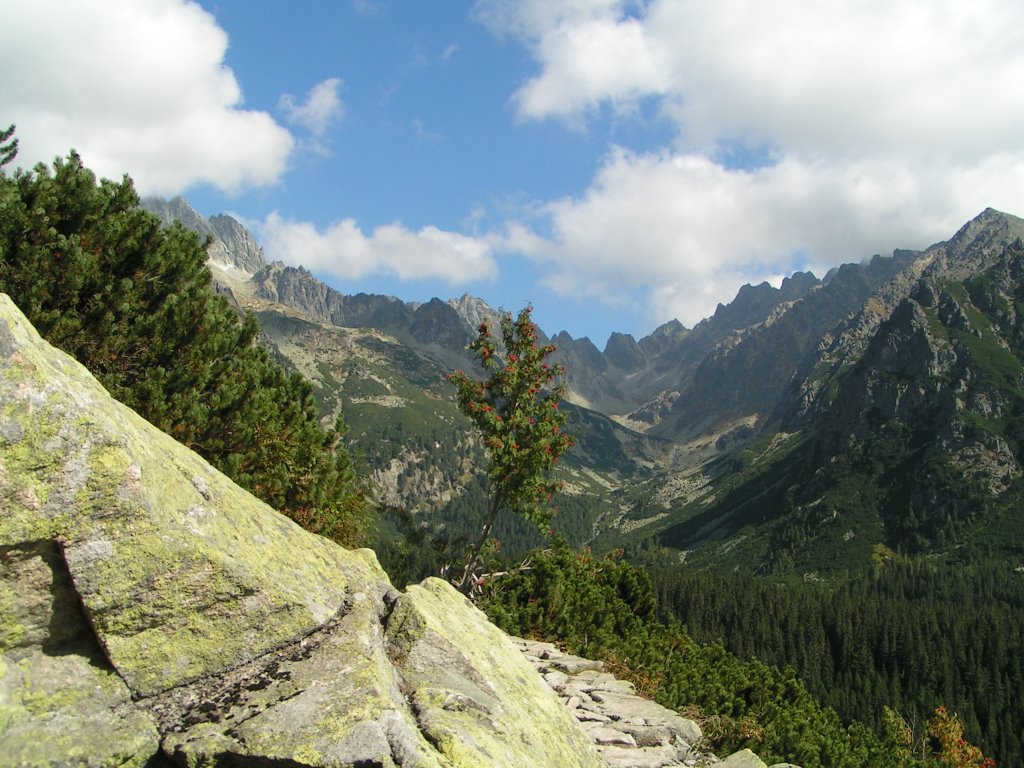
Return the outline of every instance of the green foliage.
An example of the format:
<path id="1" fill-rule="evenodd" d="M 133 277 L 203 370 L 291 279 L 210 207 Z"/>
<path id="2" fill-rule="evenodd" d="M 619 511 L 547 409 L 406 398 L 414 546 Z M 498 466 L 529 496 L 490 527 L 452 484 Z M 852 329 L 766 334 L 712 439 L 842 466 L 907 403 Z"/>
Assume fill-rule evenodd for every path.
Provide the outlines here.
<path id="1" fill-rule="evenodd" d="M 13 138 L 15 131 L 15 126 L 11 125 L 6 130 L 0 130 L 0 168 L 13 161 L 17 154 L 18 148 L 18 140 Z"/>
<path id="2" fill-rule="evenodd" d="M 339 440 L 345 426 L 340 421 L 331 428 L 322 428 L 310 385 L 296 374 L 289 375 L 255 344 L 258 328 L 252 315 L 243 318 L 212 288 L 204 244 L 178 224 L 164 230 L 156 218 L 142 210 L 130 180 L 98 182 L 74 152 L 65 160 L 0 179 L 0 289 L 10 295 L 44 337 L 83 362 L 115 397 L 201 455 L 253 493 L 313 531 L 350 545 L 361 540 L 370 507 Z"/>
<path id="3" fill-rule="evenodd" d="M 559 459 L 575 442 L 564 430 L 567 417 L 558 407 L 564 392 L 564 383 L 551 384 L 565 372 L 563 366 L 548 364 L 547 359 L 555 350 L 555 345 L 537 345 L 538 336 L 529 305 L 514 319 L 507 312 L 500 318 L 504 360 L 500 359 L 498 345 L 487 322 L 480 323 L 477 337 L 469 346 L 489 376 L 482 380 L 471 377 L 464 371 L 456 371 L 447 377 L 457 388 L 459 406 L 481 433 L 487 457 L 490 500 L 482 530 L 469 554 L 460 585 L 466 592 L 473 586 L 473 572 L 480 552 L 500 511 L 507 510 L 543 528 L 549 524 L 553 510 L 548 504 L 561 485 L 549 476 Z"/>
<path id="4" fill-rule="evenodd" d="M 678 624 L 658 621 L 651 579 L 646 572 L 614 556 L 600 557 L 563 546 L 533 553 L 527 569 L 490 581 L 485 587 L 479 604 L 497 625 L 511 633 L 553 641 L 573 652 L 604 659 L 612 671 L 633 681 L 640 691 L 702 723 L 710 747 L 722 754 L 749 746 L 769 763 L 788 760 L 809 768 L 818 766 L 939 768 L 933 756 L 916 757 L 892 736 L 857 722 L 845 726 L 833 709 L 820 705 L 791 668 L 784 671 L 754 659 L 740 661 L 719 643 L 697 644 Z"/>
<path id="5" fill-rule="evenodd" d="M 721 642 L 741 659 L 758 659 L 778 667 L 792 666 L 811 692 L 846 719 L 861 719 L 880 731 L 886 726 L 879 705 L 904 713 L 910 722 L 922 724 L 938 706 L 953 705 L 969 737 L 1005 765 L 1020 765 L 1024 750 L 1024 704 L 1015 693 L 1024 688 L 1024 576 L 999 558 L 972 565 L 961 562 L 944 564 L 934 558 L 902 558 L 879 548 L 877 566 L 838 586 L 795 579 L 780 583 L 729 574 L 694 573 L 664 568 L 653 569 L 652 575 L 663 615 L 682 622 L 699 642 Z M 918 724 L 915 740 L 927 730 Z"/>

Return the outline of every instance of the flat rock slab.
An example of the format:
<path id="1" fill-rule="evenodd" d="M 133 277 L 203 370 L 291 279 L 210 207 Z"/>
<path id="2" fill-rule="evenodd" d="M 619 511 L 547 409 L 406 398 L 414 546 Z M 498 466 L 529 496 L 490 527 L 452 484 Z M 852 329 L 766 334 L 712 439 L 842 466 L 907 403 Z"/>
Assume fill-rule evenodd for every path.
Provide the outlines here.
<path id="1" fill-rule="evenodd" d="M 718 764 L 717 768 L 768 768 L 767 764 L 762 761 L 755 753 L 748 749 L 745 749 L 731 755 Z"/>
<path id="2" fill-rule="evenodd" d="M 676 749 L 670 746 L 641 749 L 610 746 L 598 748 L 603 759 L 613 768 L 666 768 L 689 764 L 681 761 Z M 698 765 L 701 763 L 693 762 L 688 765 Z"/>

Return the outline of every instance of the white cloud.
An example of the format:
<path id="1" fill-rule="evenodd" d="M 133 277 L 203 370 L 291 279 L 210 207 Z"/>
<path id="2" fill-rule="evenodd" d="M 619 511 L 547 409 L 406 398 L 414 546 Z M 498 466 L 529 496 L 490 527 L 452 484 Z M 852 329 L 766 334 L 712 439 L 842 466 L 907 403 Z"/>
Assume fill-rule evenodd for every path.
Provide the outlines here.
<path id="1" fill-rule="evenodd" d="M 346 218 L 320 230 L 311 223 L 286 220 L 275 212 L 254 226 L 268 258 L 326 273 L 341 279 L 353 280 L 372 275 L 391 275 L 403 280 L 441 279 L 453 285 L 492 279 L 498 274 L 491 242 L 486 238 L 475 238 L 429 226 L 414 232 L 397 223 L 376 227 L 370 235 L 364 234 L 354 219 Z"/>
<path id="2" fill-rule="evenodd" d="M 1024 151 L 985 166 L 914 168 L 899 158 L 831 161 L 790 156 L 773 165 L 750 170 L 726 169 L 702 155 L 671 152 L 637 154 L 619 149 L 610 155 L 584 196 L 553 201 L 546 208 L 551 234 L 544 239 L 519 225 L 511 229 L 506 246 L 528 255 L 548 270 L 548 286 L 566 295 L 615 303 L 637 294 L 655 323 L 673 316 L 690 325 L 711 314 L 718 303 L 731 301 L 739 285 L 814 266 L 820 268 L 891 252 L 894 247 L 922 247 L 952 235 L 961 224 L 989 204 L 1011 211 L 1024 205 Z M 985 204 L 978 204 L 973 190 L 986 189 Z"/>
<path id="3" fill-rule="evenodd" d="M 606 19 L 594 19 L 578 24 L 559 28 L 541 39 L 540 56 L 548 65 L 543 75 L 531 81 L 521 88 L 516 97 L 519 113 L 529 116 L 541 116 L 553 114 L 570 115 L 598 102 L 607 100 L 617 105 L 629 106 L 646 92 L 662 93 L 667 86 L 665 58 L 657 47 L 650 45 L 640 24 L 632 19 L 616 22 Z"/>
<path id="4" fill-rule="evenodd" d="M 285 111 L 289 123 L 303 127 L 316 137 L 322 137 L 332 123 L 343 115 L 343 106 L 339 93 L 342 83 L 337 77 L 324 80 L 313 87 L 308 94 L 305 102 L 298 104 L 292 94 L 283 94 L 279 101 L 279 107 Z"/>
<path id="5" fill-rule="evenodd" d="M 273 183 L 281 178 L 293 147 L 293 137 L 265 112 L 242 109 L 242 91 L 232 71 L 223 63 L 228 39 L 213 17 L 196 4 L 182 0 L 77 0 L 73 4 L 54 0 L 12 0 L 5 5 L 0 35 L 0 113 L 3 121 L 17 123 L 20 143 L 19 164 L 30 165 L 77 149 L 87 164 L 101 175 L 113 178 L 129 173 L 142 193 L 171 195 L 200 183 L 209 183 L 229 192 Z"/>
<path id="6" fill-rule="evenodd" d="M 635 3 L 607 0 L 514 3 L 509 0 L 479 0 L 476 13 L 493 28 L 520 37 L 533 51 L 541 70 L 516 93 L 516 103 L 523 117 L 569 116 L 604 103 L 616 104 L 643 96 L 663 96 L 666 112 L 677 121 L 683 142 L 690 147 L 709 145 L 728 137 L 818 152 L 898 151 L 971 157 L 980 152 L 1018 147 L 1024 104 L 1019 85 L 1024 75 L 1024 6 L 1012 0 L 981 0 L 971 3 L 926 0 L 842 0 L 808 5 L 800 0 L 698 2 L 694 0 L 655 0 L 636 9 Z"/>
<path id="7" fill-rule="evenodd" d="M 1024 6 L 1014 0 L 946 1 L 835 0 L 817 4 L 788 0 L 767 3 L 754 0 L 654 0 L 644 3 L 621 0 L 477 0 L 475 15 L 495 33 L 520 39 L 534 56 L 539 70 L 512 95 L 520 118 L 576 121 L 600 118 L 602 108 L 630 109 L 641 99 L 655 99 L 677 130 L 673 145 L 651 150 L 612 149 L 585 193 L 548 204 L 542 243 L 518 230 L 515 241 L 548 270 L 548 285 L 567 294 L 617 302 L 625 295 L 639 297 L 658 322 L 673 314 L 691 325 L 734 296 L 738 286 L 813 264 L 829 266 L 902 247 L 922 247 L 948 236 L 987 205 L 1024 215 L 1024 26 Z M 737 169 L 722 159 L 734 148 L 761 153 L 767 160 Z"/>
<path id="8" fill-rule="evenodd" d="M 353 7 L 357 14 L 366 17 L 372 17 L 378 15 L 381 9 L 379 3 L 372 0 L 352 0 Z"/>

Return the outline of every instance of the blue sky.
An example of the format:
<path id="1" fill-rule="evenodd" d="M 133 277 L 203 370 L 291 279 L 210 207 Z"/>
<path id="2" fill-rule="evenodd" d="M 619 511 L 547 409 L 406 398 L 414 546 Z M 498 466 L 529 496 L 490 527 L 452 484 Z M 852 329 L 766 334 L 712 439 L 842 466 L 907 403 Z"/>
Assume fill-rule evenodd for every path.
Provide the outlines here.
<path id="1" fill-rule="evenodd" d="M 1024 216 L 1024 6 L 1015 0 L 832 0 L 810 6 L 798 0 L 646 0 L 347 0 L 277 3 L 266 0 L 7 0 L 0 37 L 0 124 L 17 123 L 23 166 L 77 149 L 102 176 L 131 175 L 142 194 L 184 195 L 201 214 L 233 213 L 253 230 L 271 258 L 306 266 L 342 292 L 379 292 L 419 301 L 469 292 L 513 312 L 529 300 L 543 329 L 604 342 L 611 330 L 642 336 L 673 317 L 691 326 L 733 297 L 740 286 L 810 268 L 820 276 L 832 265 L 945 239 L 987 205 Z"/>

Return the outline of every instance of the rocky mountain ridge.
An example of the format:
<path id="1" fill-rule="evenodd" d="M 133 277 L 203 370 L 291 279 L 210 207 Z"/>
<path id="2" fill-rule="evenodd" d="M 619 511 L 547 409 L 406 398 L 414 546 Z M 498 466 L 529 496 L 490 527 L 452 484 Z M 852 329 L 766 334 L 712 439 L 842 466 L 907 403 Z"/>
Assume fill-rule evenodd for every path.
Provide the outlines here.
<path id="1" fill-rule="evenodd" d="M 810 273 L 794 273 L 776 289 L 768 284 L 741 287 L 735 300 L 690 330 L 673 320 L 638 341 L 628 334 L 613 333 L 602 351 L 588 338 L 575 339 L 563 331 L 552 337 L 559 360 L 567 366 L 568 401 L 611 417 L 639 432 L 653 429 L 661 438 L 686 439 L 752 414 L 761 417 L 781 385 L 765 388 L 763 379 L 745 391 L 742 384 L 750 379 L 735 371 L 742 356 L 752 357 L 745 367 L 765 362 L 748 351 L 784 344 L 797 356 L 803 354 L 804 337 L 815 340 L 844 313 L 860 306 L 868 291 L 902 264 L 896 257 L 874 261 L 875 268 L 847 264 L 824 284 Z M 265 263 L 240 225 L 226 226 L 231 217 L 221 216 L 206 221 L 179 198 L 169 203 L 147 199 L 143 204 L 166 221 L 176 219 L 201 234 L 211 236 L 211 262 L 248 270 L 250 277 L 244 290 L 256 298 L 284 306 L 315 322 L 350 328 L 371 328 L 388 334 L 451 364 L 469 364 L 462 351 L 482 319 L 493 319 L 498 313 L 481 300 L 468 295 L 445 302 L 438 299 L 413 305 L 388 296 L 342 293 L 324 284 L 304 268 Z M 695 413 L 707 413 L 707 390 L 716 391 L 724 379 L 740 388 L 729 396 L 740 405 L 727 418 L 695 419 Z M 775 363 L 780 372 L 769 379 L 784 379 L 789 359 Z M 826 293 L 808 310 L 806 300 L 820 288 Z M 802 325 L 792 319 L 799 315 L 813 317 L 802 332 L 793 332 Z M 758 340 L 771 327 L 767 335 L 788 338 Z M 803 346 L 793 346 L 794 335 L 800 336 Z M 747 401 L 760 397 L 752 409 Z M 728 365 L 721 362 L 732 352 Z M 659 424 L 668 415 L 670 423 Z"/>
<path id="2" fill-rule="evenodd" d="M 739 473 L 717 487 L 717 499 L 707 494 L 688 500 L 689 508 L 661 537 L 672 546 L 687 550 L 716 538 L 724 543 L 710 548 L 770 571 L 795 568 L 802 572 L 830 572 L 837 568 L 865 568 L 883 552 L 971 557 L 970 552 L 1019 558 L 1021 545 L 1005 533 L 1020 526 L 1019 505 L 1024 468 L 1022 406 L 1024 399 L 1024 317 L 1019 300 L 1024 296 L 1024 221 L 988 210 L 951 241 L 926 250 L 821 342 L 811 378 L 794 379 L 788 413 L 780 418 L 770 449 L 750 453 Z"/>
<path id="3" fill-rule="evenodd" d="M 748 480 L 774 488 L 780 484 L 759 478 L 763 468 L 798 481 L 776 463 L 799 454 L 803 465 L 820 467 L 820 456 L 846 456 L 871 429 L 892 421 L 920 431 L 911 421 L 933 419 L 936 452 L 995 493 L 1018 475 L 1010 458 L 1016 440 L 988 422 L 1012 412 L 1016 382 L 965 397 L 943 395 L 946 408 L 924 407 L 944 377 L 959 377 L 959 387 L 970 389 L 978 378 L 977 357 L 966 354 L 962 332 L 952 329 L 959 352 L 951 351 L 950 328 L 931 338 L 921 332 L 967 317 L 973 336 L 1012 351 L 1014 342 L 1005 335 L 1012 312 L 980 322 L 973 313 L 980 288 L 965 298 L 955 286 L 975 280 L 1000 264 L 1005 249 L 1024 233 L 1024 221 L 988 208 L 949 239 L 921 251 L 902 250 L 832 270 L 822 281 L 808 273 L 794 273 L 777 288 L 767 284 L 742 287 L 733 301 L 690 330 L 673 320 L 639 341 L 626 334 L 612 334 L 602 351 L 588 339 L 555 334 L 559 358 L 567 365 L 568 400 L 577 406 L 574 427 L 582 437 L 565 475 L 571 502 L 561 517 L 578 542 L 626 543 L 652 539 L 687 550 L 787 515 L 817 501 L 810 489 L 804 494 L 749 492 L 750 499 L 771 499 L 770 509 L 750 518 L 750 504 L 734 494 Z M 442 515 L 445 528 L 466 513 L 467 463 L 447 455 L 444 445 L 470 445 L 442 381 L 446 370 L 471 365 L 463 350 L 480 321 L 495 311 L 473 296 L 411 305 L 389 297 L 341 294 L 302 269 L 275 264 L 261 266 L 246 282 L 232 284 L 240 303 L 258 311 L 267 341 L 321 386 L 325 407 L 349 417 L 355 441 L 371 450 L 370 465 L 388 481 L 391 502 Z M 341 347 L 364 350 L 366 363 L 346 363 L 322 341 L 343 327 L 363 341 Z M 1003 294 L 989 300 L 1013 307 L 1015 271 L 1002 268 Z M 763 538 L 758 562 L 767 556 L 774 534 Z M 937 364 L 945 354 L 960 361 L 951 368 Z M 394 439 L 404 441 L 403 450 L 380 449 Z M 825 480 L 797 482 L 813 490 Z M 890 381 L 902 377 L 906 384 L 893 388 Z M 990 352 L 986 365 L 1003 353 Z"/>
<path id="4" fill-rule="evenodd" d="M 966 224 L 947 242 L 939 243 L 919 253 L 903 251 L 895 253 L 904 263 L 903 267 L 880 285 L 856 311 L 821 337 L 818 350 L 798 368 L 793 380 L 798 387 L 781 407 L 780 418 L 787 427 L 792 427 L 802 419 L 817 412 L 816 397 L 832 379 L 838 368 L 858 359 L 881 324 L 911 292 L 921 279 L 946 279 L 962 281 L 984 270 L 997 258 L 1005 246 L 1024 235 L 1024 224 L 1022 220 L 989 208 Z"/>

